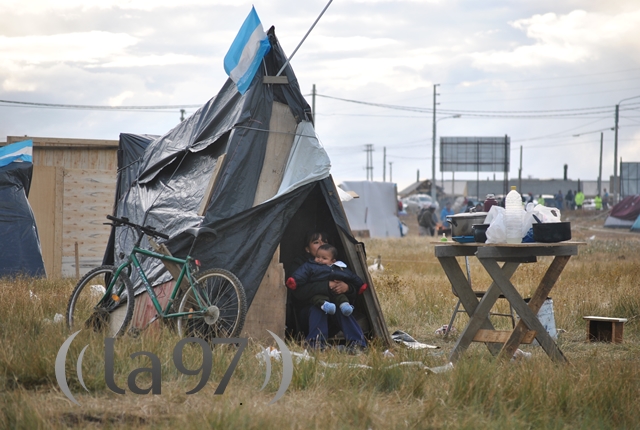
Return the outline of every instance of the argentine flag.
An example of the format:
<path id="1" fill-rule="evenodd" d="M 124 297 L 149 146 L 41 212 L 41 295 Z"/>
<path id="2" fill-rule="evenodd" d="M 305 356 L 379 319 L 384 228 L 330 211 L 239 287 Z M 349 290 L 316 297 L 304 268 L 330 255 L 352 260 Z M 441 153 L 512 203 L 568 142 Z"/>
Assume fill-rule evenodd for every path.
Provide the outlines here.
<path id="1" fill-rule="evenodd" d="M 270 51 L 270 43 L 256 12 L 253 6 L 251 11 L 245 20 L 239 32 L 224 59 L 224 68 L 226 72 L 236 84 L 239 92 L 243 95 L 250 85 L 263 57 Z"/>
<path id="2" fill-rule="evenodd" d="M 0 148 L 0 168 L 14 162 L 33 162 L 32 153 L 33 143 L 31 139 L 8 145 Z"/>

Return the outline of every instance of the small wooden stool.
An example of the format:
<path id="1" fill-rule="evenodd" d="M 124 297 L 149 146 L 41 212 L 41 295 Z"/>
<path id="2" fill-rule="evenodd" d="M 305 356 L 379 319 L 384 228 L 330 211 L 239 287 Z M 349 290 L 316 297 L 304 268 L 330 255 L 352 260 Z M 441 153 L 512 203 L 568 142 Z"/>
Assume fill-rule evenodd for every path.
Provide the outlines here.
<path id="1" fill-rule="evenodd" d="M 623 326 L 627 319 L 625 318 L 616 318 L 593 316 L 584 316 L 583 319 L 587 320 L 587 342 L 598 341 L 617 343 L 622 343 L 623 337 Z"/>

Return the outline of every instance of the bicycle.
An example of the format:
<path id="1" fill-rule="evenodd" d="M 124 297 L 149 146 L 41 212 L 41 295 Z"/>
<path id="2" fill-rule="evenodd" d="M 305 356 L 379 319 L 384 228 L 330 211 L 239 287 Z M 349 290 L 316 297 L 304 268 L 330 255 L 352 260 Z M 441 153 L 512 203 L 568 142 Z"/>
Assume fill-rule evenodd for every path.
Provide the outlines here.
<path id="1" fill-rule="evenodd" d="M 139 277 L 155 308 L 157 315 L 147 325 L 158 319 L 176 320 L 178 333 L 183 337 L 197 337 L 205 339 L 238 337 L 243 327 L 247 309 L 245 292 L 241 283 L 235 275 L 225 269 L 210 269 L 199 272 L 199 262 L 190 256 L 199 235 L 208 234 L 216 235 L 215 230 L 203 227 L 186 229 L 194 238 L 189 254 L 183 259 L 141 248 L 140 244 L 144 235 L 166 239 L 170 237 L 149 226 L 142 226 L 131 222 L 125 217 L 119 218 L 107 215 L 113 227 L 129 226 L 135 229 L 137 236 L 132 250 L 119 267 L 106 265 L 95 268 L 81 278 L 72 292 L 67 308 L 66 321 L 70 330 L 80 327 L 100 331 L 106 331 L 108 336 L 115 337 L 125 334 L 133 316 L 135 304 L 133 284 L 130 279 L 132 267 L 138 272 Z M 138 259 L 138 254 L 179 265 L 180 272 L 164 310 Z M 179 298 L 182 281 L 187 280 L 188 286 Z M 172 305 L 179 299 L 178 312 L 173 312 Z"/>

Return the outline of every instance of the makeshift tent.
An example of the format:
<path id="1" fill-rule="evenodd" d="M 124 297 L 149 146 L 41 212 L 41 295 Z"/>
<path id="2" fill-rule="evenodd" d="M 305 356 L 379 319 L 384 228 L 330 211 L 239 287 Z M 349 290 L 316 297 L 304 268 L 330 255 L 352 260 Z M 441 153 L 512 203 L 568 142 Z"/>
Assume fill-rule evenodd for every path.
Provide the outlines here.
<path id="1" fill-rule="evenodd" d="M 218 94 L 195 113 L 166 134 L 156 139 L 141 138 L 147 144 L 135 177 L 123 178 L 121 165 L 115 213 L 140 224 L 151 225 L 172 237 L 166 244 L 174 256 L 185 256 L 191 245 L 192 237 L 182 233 L 188 228 L 200 225 L 215 229 L 218 233 L 217 239 L 199 238 L 192 254 L 202 262 L 202 268 L 219 267 L 233 272 L 245 287 L 249 309 L 245 326 L 247 335 L 260 338 L 269 329 L 284 336 L 287 292 L 282 267 L 288 272 L 290 263 L 302 252 L 304 232 L 314 229 L 327 231 L 340 252 L 340 258 L 372 286 L 361 297 L 355 308 L 363 312 L 363 327 L 369 335 L 391 342 L 366 265 L 364 247 L 353 238 L 334 184 L 329 174 L 330 161 L 315 136 L 310 109 L 300 92 L 296 78 L 289 64 L 279 78 L 274 76 L 285 62 L 286 58 L 271 27 L 268 33 L 272 49 L 265 57 L 248 90 L 241 95 L 232 81 L 228 80 Z M 121 252 L 128 253 L 135 237 L 123 227 L 112 231 L 112 247 L 106 251 L 105 264 L 119 263 Z M 145 260 L 142 265 L 155 286 L 171 281 L 169 273 L 154 260 Z M 127 145 L 127 136 L 122 135 L 120 144 Z M 136 293 L 144 289 L 136 281 Z"/>
<path id="2" fill-rule="evenodd" d="M 37 276 L 45 276 L 44 264 L 34 215 L 27 199 L 31 183 L 33 164 L 20 157 L 8 157 L 2 157 L 8 164 L 2 163 L 0 170 L 0 237 L 2 241 L 0 248 L 0 277 L 20 275 Z M 16 153 L 11 148 L 23 149 L 25 141 L 2 147 L 2 154 Z"/>
<path id="3" fill-rule="evenodd" d="M 609 215 L 605 221 L 604 227 L 617 228 L 631 228 L 640 214 L 640 195 L 636 195 L 632 196 L 628 196 L 624 198 L 618 203 L 612 207 Z"/>
<path id="4" fill-rule="evenodd" d="M 401 237 L 401 225 L 397 213 L 398 208 L 397 197 L 397 189 L 395 183 L 366 181 L 348 181 L 341 184 L 342 190 L 355 192 L 360 197 L 343 203 L 344 209 L 353 232 L 362 232 L 366 236 L 378 238 L 395 237 Z"/>

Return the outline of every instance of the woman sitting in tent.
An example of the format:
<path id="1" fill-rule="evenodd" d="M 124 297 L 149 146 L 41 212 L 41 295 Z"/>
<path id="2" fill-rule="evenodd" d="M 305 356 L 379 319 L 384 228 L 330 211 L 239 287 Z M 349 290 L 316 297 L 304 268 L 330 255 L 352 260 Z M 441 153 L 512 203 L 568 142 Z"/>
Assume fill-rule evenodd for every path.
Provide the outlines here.
<path id="1" fill-rule="evenodd" d="M 308 330 L 306 334 L 306 341 L 311 348 L 324 349 L 327 345 L 326 341 L 329 337 L 330 326 L 336 325 L 343 333 L 347 342 L 347 349 L 354 352 L 366 348 L 366 341 L 364 335 L 353 314 L 343 315 L 340 311 L 332 315 L 328 314 L 319 307 L 311 304 L 309 298 L 322 291 L 326 294 L 338 295 L 345 294 L 351 303 L 355 303 L 355 299 L 358 293 L 356 286 L 350 285 L 343 281 L 336 280 L 332 281 L 320 281 L 306 284 L 304 288 L 292 289 L 292 295 L 297 305 L 296 313 L 299 319 L 308 322 Z M 306 235 L 304 253 L 297 258 L 293 265 L 293 271 L 310 259 L 315 258 L 319 247 L 329 242 L 325 232 L 311 232 Z"/>

